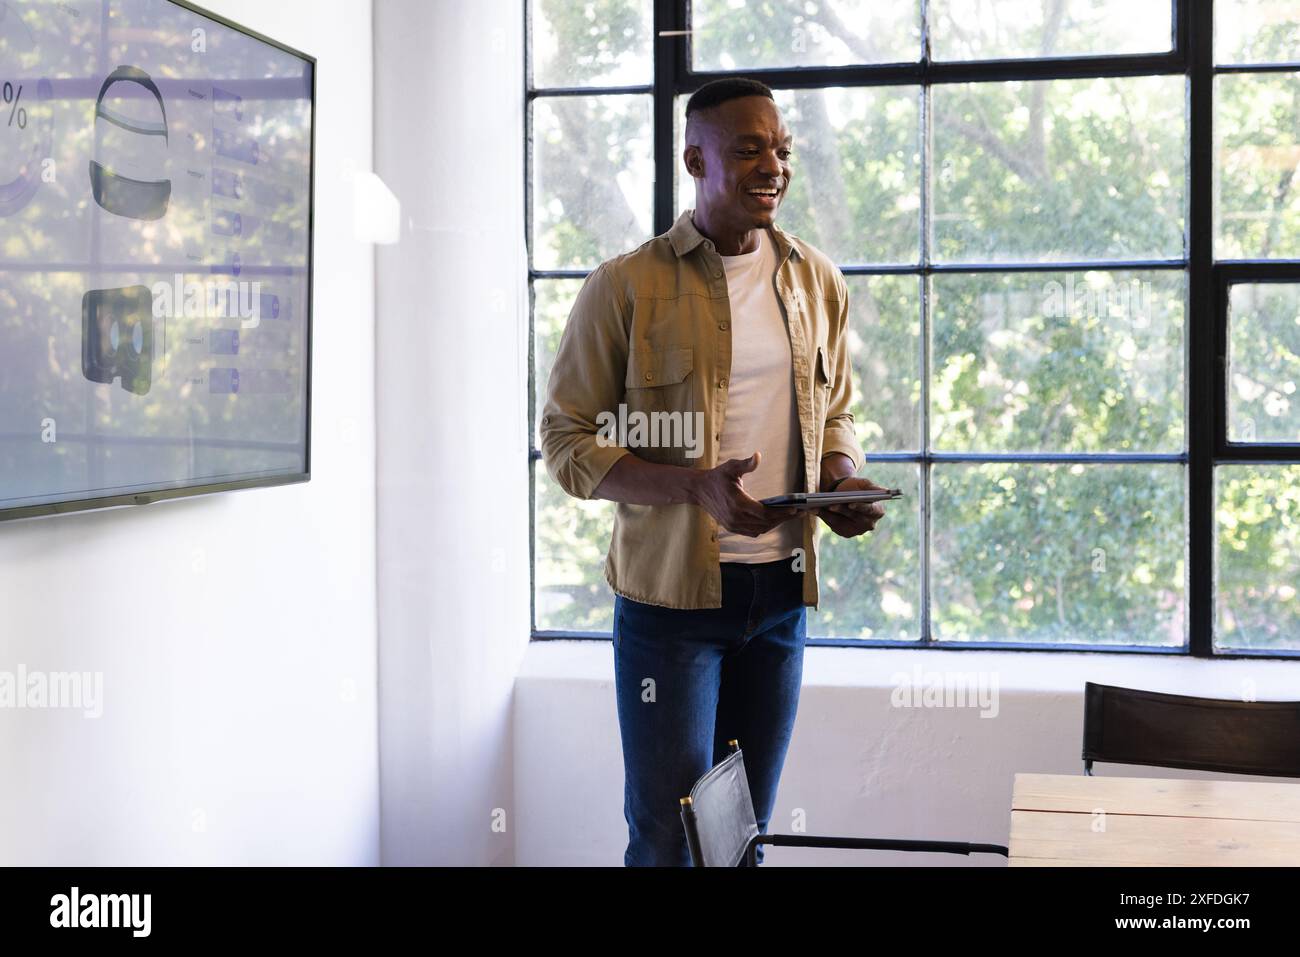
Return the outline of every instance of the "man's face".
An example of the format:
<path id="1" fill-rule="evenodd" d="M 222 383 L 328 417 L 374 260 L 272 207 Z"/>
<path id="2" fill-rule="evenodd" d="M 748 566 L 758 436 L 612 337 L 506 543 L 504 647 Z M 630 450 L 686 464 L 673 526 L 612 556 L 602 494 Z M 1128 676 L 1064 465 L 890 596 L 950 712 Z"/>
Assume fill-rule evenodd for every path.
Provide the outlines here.
<path id="1" fill-rule="evenodd" d="M 711 221 L 741 231 L 764 227 L 773 223 L 792 176 L 790 162 L 792 137 L 773 101 L 763 96 L 744 96 L 697 113 L 688 127 L 684 157 L 688 170 L 696 181 L 696 209 L 705 211 Z"/>

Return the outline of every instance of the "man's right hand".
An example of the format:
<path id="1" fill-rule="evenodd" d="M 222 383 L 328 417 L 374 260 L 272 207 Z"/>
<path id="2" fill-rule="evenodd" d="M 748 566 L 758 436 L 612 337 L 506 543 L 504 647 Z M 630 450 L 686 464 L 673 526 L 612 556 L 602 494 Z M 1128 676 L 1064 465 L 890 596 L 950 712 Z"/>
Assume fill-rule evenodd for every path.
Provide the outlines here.
<path id="1" fill-rule="evenodd" d="M 756 537 L 789 520 L 800 517 L 801 511 L 795 508 L 766 506 L 747 494 L 743 485 L 743 476 L 755 470 L 760 460 L 760 453 L 756 451 L 747 459 L 731 459 L 713 468 L 699 472 L 694 487 L 695 503 L 705 510 L 726 530 L 750 537 Z"/>

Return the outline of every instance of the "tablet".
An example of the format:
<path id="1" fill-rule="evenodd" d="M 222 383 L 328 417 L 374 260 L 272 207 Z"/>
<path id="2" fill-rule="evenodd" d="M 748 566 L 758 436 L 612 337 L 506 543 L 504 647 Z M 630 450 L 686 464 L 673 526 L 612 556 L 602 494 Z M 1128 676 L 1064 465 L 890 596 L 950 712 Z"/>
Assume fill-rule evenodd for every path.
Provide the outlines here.
<path id="1" fill-rule="evenodd" d="M 760 500 L 762 505 L 781 507 L 788 507 L 809 509 L 835 505 L 877 502 L 900 498 L 904 493 L 899 489 L 877 489 L 873 490 L 824 492 L 810 493 L 793 493 Z"/>

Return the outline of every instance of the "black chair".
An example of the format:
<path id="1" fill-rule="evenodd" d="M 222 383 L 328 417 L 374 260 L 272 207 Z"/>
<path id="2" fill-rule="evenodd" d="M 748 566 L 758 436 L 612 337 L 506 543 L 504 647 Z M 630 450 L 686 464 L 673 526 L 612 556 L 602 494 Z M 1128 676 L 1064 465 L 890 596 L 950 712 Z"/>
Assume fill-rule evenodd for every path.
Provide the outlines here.
<path id="1" fill-rule="evenodd" d="M 1300 777 L 1300 701 L 1242 701 L 1185 696 L 1089 683 L 1085 684 L 1085 716 L 1082 754 L 1085 775 L 1091 775 L 1093 761 L 1284 777 Z"/>
<path id="2" fill-rule="evenodd" d="M 739 742 L 733 739 L 729 743 L 731 754 L 701 777 L 692 788 L 689 796 L 680 799 L 680 809 L 693 866 L 757 866 L 757 845 L 840 848 L 952 853 L 968 855 L 972 853 L 992 853 L 1008 856 L 1008 848 L 1000 845 L 934 841 L 852 838 L 822 836 L 759 834 Z"/>

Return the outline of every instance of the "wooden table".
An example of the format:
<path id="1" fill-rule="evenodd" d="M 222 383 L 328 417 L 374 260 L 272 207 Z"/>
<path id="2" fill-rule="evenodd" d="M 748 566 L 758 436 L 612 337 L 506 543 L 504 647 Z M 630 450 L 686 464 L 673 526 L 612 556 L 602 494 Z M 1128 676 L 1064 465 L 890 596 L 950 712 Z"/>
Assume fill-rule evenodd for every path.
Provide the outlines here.
<path id="1" fill-rule="evenodd" d="M 1015 776 L 1010 826 L 1009 865 L 1015 866 L 1300 866 L 1300 785 L 1260 781 L 1171 779 L 1022 773 Z"/>

